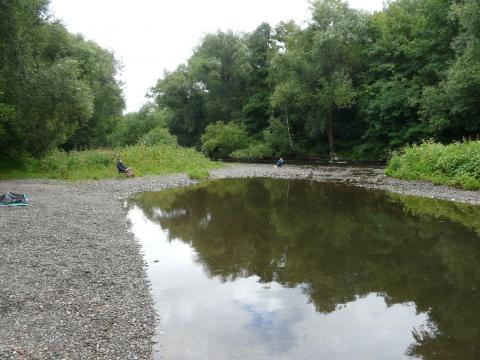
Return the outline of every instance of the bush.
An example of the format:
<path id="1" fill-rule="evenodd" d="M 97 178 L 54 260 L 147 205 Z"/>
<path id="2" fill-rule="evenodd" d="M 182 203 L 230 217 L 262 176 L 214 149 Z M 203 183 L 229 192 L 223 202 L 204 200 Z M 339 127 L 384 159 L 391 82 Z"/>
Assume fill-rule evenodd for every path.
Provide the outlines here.
<path id="1" fill-rule="evenodd" d="M 257 160 L 272 156 L 273 152 L 271 148 L 268 144 L 260 143 L 261 142 L 252 144 L 247 148 L 235 151 L 231 153 L 231 157 L 238 159 L 253 160 Z"/>
<path id="2" fill-rule="evenodd" d="M 442 184 L 461 187 L 468 190 L 473 190 L 480 189 L 480 141 L 470 141 L 466 142 L 446 145 L 430 142 L 426 142 L 419 145 L 415 145 L 405 148 L 402 153 L 395 153 L 390 159 L 385 173 L 390 176 L 412 180 L 417 179 L 428 180 L 438 184 Z"/>
<path id="3" fill-rule="evenodd" d="M 156 127 L 151 130 L 146 134 L 139 139 L 138 144 L 147 145 L 155 145 L 160 144 L 169 145 L 173 145 L 177 144 L 177 138 L 169 132 L 167 128 L 163 127 Z"/>
<path id="4" fill-rule="evenodd" d="M 206 154 L 214 158 L 226 158 L 233 152 L 236 150 L 247 148 L 250 142 L 246 129 L 237 124 L 231 123 L 225 124 L 220 121 L 213 124 L 207 125 L 205 133 L 201 138 L 202 144 L 202 151 Z"/>
<path id="5" fill-rule="evenodd" d="M 190 170 L 188 173 L 189 178 L 192 179 L 201 180 L 206 179 L 210 176 L 209 171 L 203 168 L 197 168 Z"/>
<path id="6" fill-rule="evenodd" d="M 291 146 L 288 134 L 288 130 L 286 124 L 278 119 L 273 118 L 270 122 L 270 126 L 263 133 L 266 143 L 268 143 L 273 155 L 278 156 L 292 152 L 293 150 Z"/>
<path id="7" fill-rule="evenodd" d="M 158 128 L 166 128 L 169 116 L 169 112 L 164 110 L 160 110 L 153 104 L 147 103 L 137 112 L 128 113 L 122 116 L 117 123 L 113 131 L 109 136 L 108 143 L 112 146 L 116 146 L 120 147 L 129 146 L 139 143 L 143 137 Z M 149 144 L 153 144 L 152 140 Z"/>

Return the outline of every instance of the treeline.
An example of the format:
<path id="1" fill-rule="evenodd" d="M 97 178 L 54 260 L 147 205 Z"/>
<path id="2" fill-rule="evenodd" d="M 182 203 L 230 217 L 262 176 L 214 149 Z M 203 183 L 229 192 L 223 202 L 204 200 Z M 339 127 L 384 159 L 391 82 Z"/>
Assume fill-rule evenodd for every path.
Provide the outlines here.
<path id="1" fill-rule="evenodd" d="M 392 150 L 427 139 L 445 142 L 478 137 L 480 128 L 480 3 L 476 0 L 401 0 L 389 2 L 383 11 L 371 14 L 353 9 L 340 0 L 317 0 L 312 3 L 312 19 L 304 26 L 284 21 L 274 27 L 264 23 L 251 33 L 218 32 L 204 37 L 186 63 L 165 74 L 151 90 L 152 103 L 148 103 L 138 112 L 122 115 L 124 103 L 121 85 L 115 78 L 120 66 L 112 53 L 78 35 L 71 34 L 48 12 L 48 0 L 0 0 L 0 158 L 18 159 L 25 155 L 40 157 L 56 147 L 64 150 L 144 144 L 179 144 L 198 148 L 213 157 L 261 158 L 280 155 L 302 157 L 339 156 L 382 160 Z"/>
<path id="2" fill-rule="evenodd" d="M 112 53 L 85 39 L 80 36 L 69 33 L 63 25 L 49 15 L 47 0 L 19 0 L 13 1 L 1 0 L 0 5 L 0 156 L 14 158 L 19 158 L 26 155 L 42 156 L 51 149 L 61 146 L 65 149 L 106 146 L 109 141 L 108 136 L 119 123 L 124 107 L 124 103 L 121 86 L 115 78 L 119 65 Z"/>
<path id="3" fill-rule="evenodd" d="M 350 8 L 347 3 L 339 0 L 317 0 L 312 3 L 312 18 L 305 27 L 291 22 L 282 22 L 273 28 L 264 22 L 252 33 L 242 34 L 220 31 L 205 36 L 187 62 L 158 81 L 151 94 L 168 127 L 182 145 L 202 147 L 205 152 L 214 157 L 228 156 L 254 158 L 282 155 L 313 157 L 330 154 L 333 159 L 337 153 L 345 156 L 368 159 L 385 158 L 390 151 L 426 139 L 445 142 L 478 136 L 480 127 L 480 3 L 476 0 L 401 0 L 389 2 L 383 11 L 370 14 Z"/>

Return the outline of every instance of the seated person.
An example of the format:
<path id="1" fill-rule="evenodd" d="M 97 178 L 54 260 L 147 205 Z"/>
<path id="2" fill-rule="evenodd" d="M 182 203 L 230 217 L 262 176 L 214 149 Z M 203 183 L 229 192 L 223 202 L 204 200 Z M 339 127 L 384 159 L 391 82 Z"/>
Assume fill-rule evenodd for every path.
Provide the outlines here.
<path id="1" fill-rule="evenodd" d="M 284 165 L 284 161 L 283 158 L 280 158 L 276 163 L 276 165 L 275 163 L 276 167 L 282 167 Z"/>
<path id="2" fill-rule="evenodd" d="M 120 173 L 124 173 L 127 177 L 133 177 L 134 175 L 132 170 L 123 164 L 122 160 L 119 159 L 116 164 L 117 168 Z"/>

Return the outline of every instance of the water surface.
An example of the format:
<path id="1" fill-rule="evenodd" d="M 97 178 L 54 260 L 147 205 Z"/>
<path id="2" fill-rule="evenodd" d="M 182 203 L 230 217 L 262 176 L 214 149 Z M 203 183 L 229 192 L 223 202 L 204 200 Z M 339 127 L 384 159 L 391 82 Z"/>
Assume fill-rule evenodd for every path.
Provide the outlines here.
<path id="1" fill-rule="evenodd" d="M 480 259 L 480 207 L 390 194 L 340 185 L 303 181 L 263 179 L 231 179 L 157 193 L 145 193 L 133 200 L 129 214 L 133 231 L 143 246 L 160 321 L 157 337 L 159 359 L 480 359 Z"/>

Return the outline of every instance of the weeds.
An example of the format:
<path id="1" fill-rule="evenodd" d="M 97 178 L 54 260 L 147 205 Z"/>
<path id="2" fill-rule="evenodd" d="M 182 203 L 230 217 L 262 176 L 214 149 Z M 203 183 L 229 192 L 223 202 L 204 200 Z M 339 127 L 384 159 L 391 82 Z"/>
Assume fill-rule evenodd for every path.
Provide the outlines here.
<path id="1" fill-rule="evenodd" d="M 419 145 L 415 145 L 405 148 L 402 153 L 397 153 L 392 156 L 388 163 L 386 174 L 393 177 L 412 180 L 418 179 L 431 181 L 436 184 L 443 184 L 463 188 L 469 190 L 476 190 L 480 189 L 480 141 L 468 141 L 447 145 L 443 145 L 438 143 L 426 142 Z"/>
<path id="2" fill-rule="evenodd" d="M 209 176 L 210 175 L 208 170 L 204 168 L 196 168 L 194 169 L 193 169 L 188 172 L 188 176 L 192 179 L 201 180 L 207 179 Z"/>
<path id="3" fill-rule="evenodd" d="M 103 149 L 67 152 L 56 150 L 41 159 L 34 159 L 30 158 L 14 161 L 1 161 L 0 172 L 0 178 L 47 178 L 77 180 L 82 180 L 124 177 L 123 174 L 119 174 L 116 168 L 116 159 L 122 159 L 125 164 L 133 169 L 136 176 L 155 174 L 182 173 L 192 174 L 196 178 L 203 178 L 208 177 L 208 170 L 220 167 L 219 163 L 212 162 L 203 155 L 195 150 L 174 145 L 164 145 L 160 144 L 155 146 L 139 145 L 115 149 Z"/>

